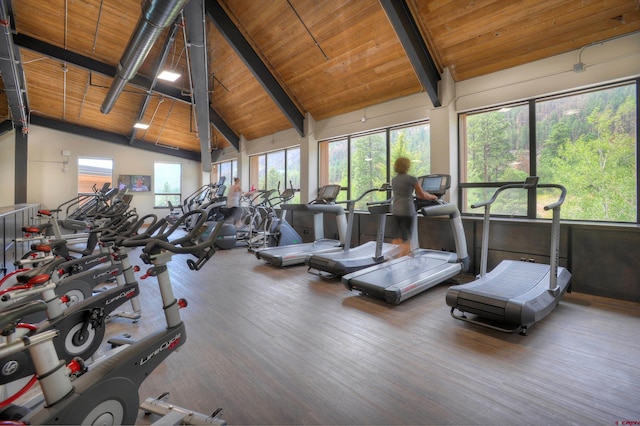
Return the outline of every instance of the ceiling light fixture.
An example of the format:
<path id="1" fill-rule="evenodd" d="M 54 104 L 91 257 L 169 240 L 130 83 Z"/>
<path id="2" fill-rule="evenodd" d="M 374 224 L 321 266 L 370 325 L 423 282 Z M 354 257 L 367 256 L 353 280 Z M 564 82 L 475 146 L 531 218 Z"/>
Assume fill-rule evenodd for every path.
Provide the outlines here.
<path id="1" fill-rule="evenodd" d="M 176 44 L 174 39 L 170 42 L 173 43 L 172 50 L 171 60 L 169 64 L 165 64 L 164 69 L 157 75 L 157 79 L 171 82 L 175 82 L 181 75 L 178 71 L 178 67 L 181 56 L 187 50 L 183 48 L 180 54 L 176 58 Z M 184 27 L 183 30 L 184 33 Z M 186 45 L 186 39 L 185 42 Z"/>
<path id="2" fill-rule="evenodd" d="M 175 82 L 177 79 L 181 77 L 181 74 L 176 72 L 167 70 L 163 70 L 157 77 L 159 79 L 171 82 Z"/>
<path id="3" fill-rule="evenodd" d="M 149 128 L 150 124 L 140 122 L 136 122 L 133 127 L 137 129 L 140 129 L 145 130 Z"/>

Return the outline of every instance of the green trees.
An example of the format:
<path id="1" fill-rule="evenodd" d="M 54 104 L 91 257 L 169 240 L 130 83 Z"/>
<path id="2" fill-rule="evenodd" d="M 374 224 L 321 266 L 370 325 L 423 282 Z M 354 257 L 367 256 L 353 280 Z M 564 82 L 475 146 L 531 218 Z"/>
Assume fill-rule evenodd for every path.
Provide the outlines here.
<path id="1" fill-rule="evenodd" d="M 376 133 L 351 139 L 351 161 L 350 184 L 351 189 L 350 196 L 353 200 L 358 197 L 368 190 L 380 187 L 383 183 L 387 182 L 387 157 L 385 137 L 385 133 Z M 384 200 L 388 194 L 380 192 L 381 193 L 373 193 L 361 201 L 356 207 L 356 209 L 366 210 L 366 202 Z"/>
<path id="2" fill-rule="evenodd" d="M 469 156 L 467 181 L 472 182 L 497 182 L 504 181 L 504 175 L 509 166 L 515 159 L 512 148 L 507 138 L 507 130 L 510 124 L 499 110 L 487 113 L 470 116 L 467 123 L 468 134 L 467 143 Z"/>
<path id="3" fill-rule="evenodd" d="M 568 199 L 563 208 L 567 217 L 574 219 L 594 219 L 598 220 L 632 222 L 636 220 L 636 186 L 635 137 L 629 132 L 633 127 L 628 112 L 635 107 L 635 100 L 629 95 L 621 105 L 608 105 L 602 110 L 598 106 L 587 117 L 591 132 L 582 134 L 575 142 L 568 138 L 563 138 L 559 145 L 556 156 L 545 155 L 550 166 L 545 169 L 549 179 L 560 182 L 567 187 Z"/>
<path id="4" fill-rule="evenodd" d="M 528 104 L 509 109 L 466 115 L 466 162 L 467 172 L 466 181 L 479 183 L 521 181 L 534 169 L 543 183 L 558 183 L 566 186 L 568 195 L 562 210 L 562 216 L 567 219 L 635 222 L 637 210 L 636 175 L 637 171 L 636 156 L 636 114 L 637 102 L 634 83 L 536 102 L 535 122 L 537 154 L 531 155 L 528 146 L 529 123 L 522 118 L 528 115 Z M 491 196 L 493 188 L 467 191 L 467 205 Z M 557 194 L 538 192 L 538 216 L 543 216 L 542 207 L 555 199 Z M 516 203 L 506 199 L 502 206 L 495 206 L 504 214 L 517 214 Z"/>
<path id="5" fill-rule="evenodd" d="M 418 128 L 401 129 L 392 135 L 390 162 L 391 166 L 391 178 L 394 174 L 392 168 L 395 160 L 400 157 L 405 157 L 412 160 L 412 164 L 409 173 L 415 176 L 422 176 L 430 173 L 430 142 L 428 132 L 427 126 L 422 126 Z"/>
<path id="6" fill-rule="evenodd" d="M 350 136 L 343 139 L 320 142 L 319 151 L 320 184 L 339 184 L 344 188 L 349 188 L 349 196 L 344 190 L 337 200 L 355 199 L 369 189 L 380 187 L 384 182 L 389 182 L 393 175 L 392 164 L 398 156 L 406 156 L 412 160 L 411 174 L 418 176 L 428 174 L 430 169 L 430 154 L 429 123 L 424 123 L 417 124 L 381 130 L 372 133 Z M 366 209 L 366 201 L 384 200 L 389 194 L 382 192 L 376 192 L 359 204 L 356 209 Z"/>

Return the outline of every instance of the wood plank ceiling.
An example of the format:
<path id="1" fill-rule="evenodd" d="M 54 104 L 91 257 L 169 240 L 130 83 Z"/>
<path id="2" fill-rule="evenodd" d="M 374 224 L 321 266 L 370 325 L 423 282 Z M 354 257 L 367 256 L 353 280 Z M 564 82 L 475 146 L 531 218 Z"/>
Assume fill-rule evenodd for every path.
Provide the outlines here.
<path id="1" fill-rule="evenodd" d="M 310 113 L 316 121 L 426 90 L 424 81 L 419 78 L 394 27 L 384 0 L 205 0 L 208 74 L 203 76 L 201 70 L 192 70 L 193 79 L 207 78 L 213 124 L 210 144 L 213 149 L 237 145 L 237 137 L 243 135 L 248 141 L 296 126 L 283 110 L 279 99 L 273 97 L 256 76 L 256 65 L 238 52 L 238 38 L 230 38 L 217 17 L 224 15 L 255 53 L 262 67 L 272 76 L 298 114 Z M 162 33 L 133 79 L 118 98 L 110 113 L 99 112 L 118 64 L 141 14 L 141 0 L 1 0 L 11 21 L 2 23 L 9 30 L 24 73 L 29 122 L 53 126 L 76 126 L 96 130 L 151 149 L 174 148 L 169 151 L 198 156 L 201 148 L 192 101 L 184 30 L 187 23 L 179 17 L 173 39 L 167 37 L 172 25 Z M 457 82 L 573 50 L 598 42 L 640 30 L 640 2 L 636 0 L 391 0 L 406 6 L 439 73 L 447 67 Z M 154 83 L 154 71 L 161 66 L 177 69 L 184 76 L 175 83 Z M 14 89 L 3 80 L 0 114 L 6 121 L 12 119 L 7 92 Z M 151 125 L 147 130 L 132 130 L 138 116 Z M 164 44 L 168 48 L 164 64 L 160 63 Z"/>

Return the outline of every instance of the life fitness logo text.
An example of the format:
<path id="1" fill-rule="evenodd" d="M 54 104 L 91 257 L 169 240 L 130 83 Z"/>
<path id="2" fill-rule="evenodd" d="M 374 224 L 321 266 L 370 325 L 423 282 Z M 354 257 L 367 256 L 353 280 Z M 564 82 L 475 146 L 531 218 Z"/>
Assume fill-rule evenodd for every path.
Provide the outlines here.
<path id="1" fill-rule="evenodd" d="M 17 361 L 15 360 L 11 360 L 4 364 L 2 368 L 2 374 L 5 376 L 10 376 L 16 372 L 19 368 L 21 364 Z"/>
<path id="2" fill-rule="evenodd" d="M 155 356 L 166 350 L 171 350 L 178 346 L 181 338 L 181 332 L 176 335 L 168 341 L 163 343 L 156 349 L 148 355 L 140 360 L 140 366 L 151 360 Z"/>
<path id="3" fill-rule="evenodd" d="M 121 293 L 105 302 L 105 305 L 108 305 L 119 300 L 124 298 L 127 299 L 134 296 L 135 294 L 135 289 L 129 289 L 129 290 L 121 292 Z"/>

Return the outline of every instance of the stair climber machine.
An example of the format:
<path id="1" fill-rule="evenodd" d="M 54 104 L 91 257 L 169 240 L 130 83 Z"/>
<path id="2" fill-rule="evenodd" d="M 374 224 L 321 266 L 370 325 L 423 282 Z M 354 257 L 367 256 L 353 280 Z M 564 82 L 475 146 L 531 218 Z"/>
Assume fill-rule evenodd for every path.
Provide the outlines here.
<path id="1" fill-rule="evenodd" d="M 351 248 L 350 243 L 354 225 L 354 211 L 356 203 L 372 192 L 390 192 L 392 187 L 386 182 L 379 188 L 369 189 L 356 199 L 345 201 L 348 206 L 348 216 L 344 247 L 339 252 L 310 254 L 305 261 L 309 271 L 321 277 L 340 277 L 350 273 L 385 261 L 385 256 L 389 255 L 396 249 L 396 245 L 384 242 L 384 237 L 386 221 L 386 215 L 390 210 L 390 200 L 368 203 L 368 209 L 371 214 L 378 217 L 378 224 L 376 240 L 367 242 L 358 246 Z"/>
<path id="2" fill-rule="evenodd" d="M 364 295 L 368 295 L 382 299 L 389 303 L 396 305 L 407 299 L 444 282 L 468 270 L 470 262 L 461 218 L 457 206 L 440 200 L 450 185 L 450 175 L 431 175 L 418 178 L 423 190 L 438 196 L 439 201 L 427 201 L 417 200 L 416 204 L 424 217 L 449 216 L 453 233 L 456 251 L 452 253 L 444 251 L 418 248 L 417 216 L 414 217 L 413 232 L 411 240 L 411 254 L 401 257 L 344 275 L 341 280 L 347 289 L 360 291 Z"/>
<path id="3" fill-rule="evenodd" d="M 255 250 L 256 257 L 263 260 L 272 265 L 282 267 L 304 264 L 307 257 L 311 254 L 317 254 L 342 251 L 345 241 L 347 222 L 344 206 L 334 203 L 341 189 L 341 185 L 327 185 L 319 189 L 317 198 L 307 204 L 284 204 L 280 206 L 283 211 L 309 211 L 313 213 L 315 242 L 296 244 L 264 248 Z M 324 214 L 334 214 L 336 218 L 339 240 L 327 239 L 324 235 Z"/>
<path id="4" fill-rule="evenodd" d="M 565 268 L 558 265 L 559 257 L 560 225 L 560 208 L 565 199 L 566 189 L 560 184 L 538 184 L 538 177 L 528 177 L 523 184 L 509 184 L 498 188 L 490 200 L 475 204 L 471 208 L 485 207 L 484 214 L 480 274 L 474 282 L 450 287 L 446 295 L 446 304 L 451 307 L 451 314 L 453 318 L 504 332 L 519 332 L 525 336 L 530 327 L 550 314 L 559 303 L 561 298 L 568 289 L 572 274 Z M 539 188 L 551 188 L 559 190 L 560 194 L 558 200 L 544 207 L 544 210 L 553 210 L 553 215 L 551 227 L 550 265 L 522 261 L 504 260 L 490 272 L 487 271 L 489 237 L 490 207 L 501 193 L 514 189 L 535 190 Z M 467 314 L 475 315 L 470 318 Z"/>
<path id="5" fill-rule="evenodd" d="M 169 224 L 173 224 L 186 213 L 192 210 L 199 209 L 204 205 L 208 203 L 213 199 L 221 195 L 220 192 L 224 193 L 226 177 L 222 176 L 217 183 L 210 183 L 202 186 L 185 198 L 181 205 L 175 206 L 169 201 L 168 202 L 169 213 L 165 218 Z M 184 223 L 185 228 L 188 227 L 189 223 Z"/>
<path id="6" fill-rule="evenodd" d="M 194 211 L 187 214 L 200 214 L 200 219 L 192 231 L 183 236 L 170 240 L 170 236 L 177 226 L 158 236 L 149 238 L 131 237 L 119 242 L 124 247 L 142 247 L 141 259 L 151 266 L 145 275 L 157 279 L 166 324 L 161 325 L 158 330 L 138 340 L 131 340 L 108 358 L 98 363 L 86 366 L 80 356 L 62 357 L 55 342 L 58 330 L 50 329 L 33 332 L 22 338 L 14 337 L 22 318 L 44 309 L 52 302 L 34 301 L 18 304 L 0 312 L 0 327 L 7 338 L 0 345 L 0 353 L 4 358 L 20 354 L 34 366 L 36 374 L 31 382 L 38 381 L 42 393 L 40 398 L 31 400 L 29 404 L 15 405 L 13 398 L 0 413 L 0 419 L 19 424 L 45 425 L 58 424 L 134 424 L 141 408 L 147 414 L 162 415 L 159 424 L 227 424 L 220 417 L 222 409 L 216 409 L 210 416 L 165 403 L 164 397 L 147 399 L 143 404 L 139 404 L 139 387 L 161 362 L 187 341 L 186 327 L 180 316 L 180 309 L 188 306 L 186 300 L 175 298 L 167 265 L 174 254 L 189 254 L 197 259 L 186 259 L 190 270 L 197 271 L 215 254 L 214 244 L 219 227 L 212 229 L 207 240 L 201 238 L 206 217 L 204 211 Z M 32 277 L 36 281 L 49 282 L 49 275 Z M 183 225 L 186 219 L 177 221 L 174 225 Z"/>

